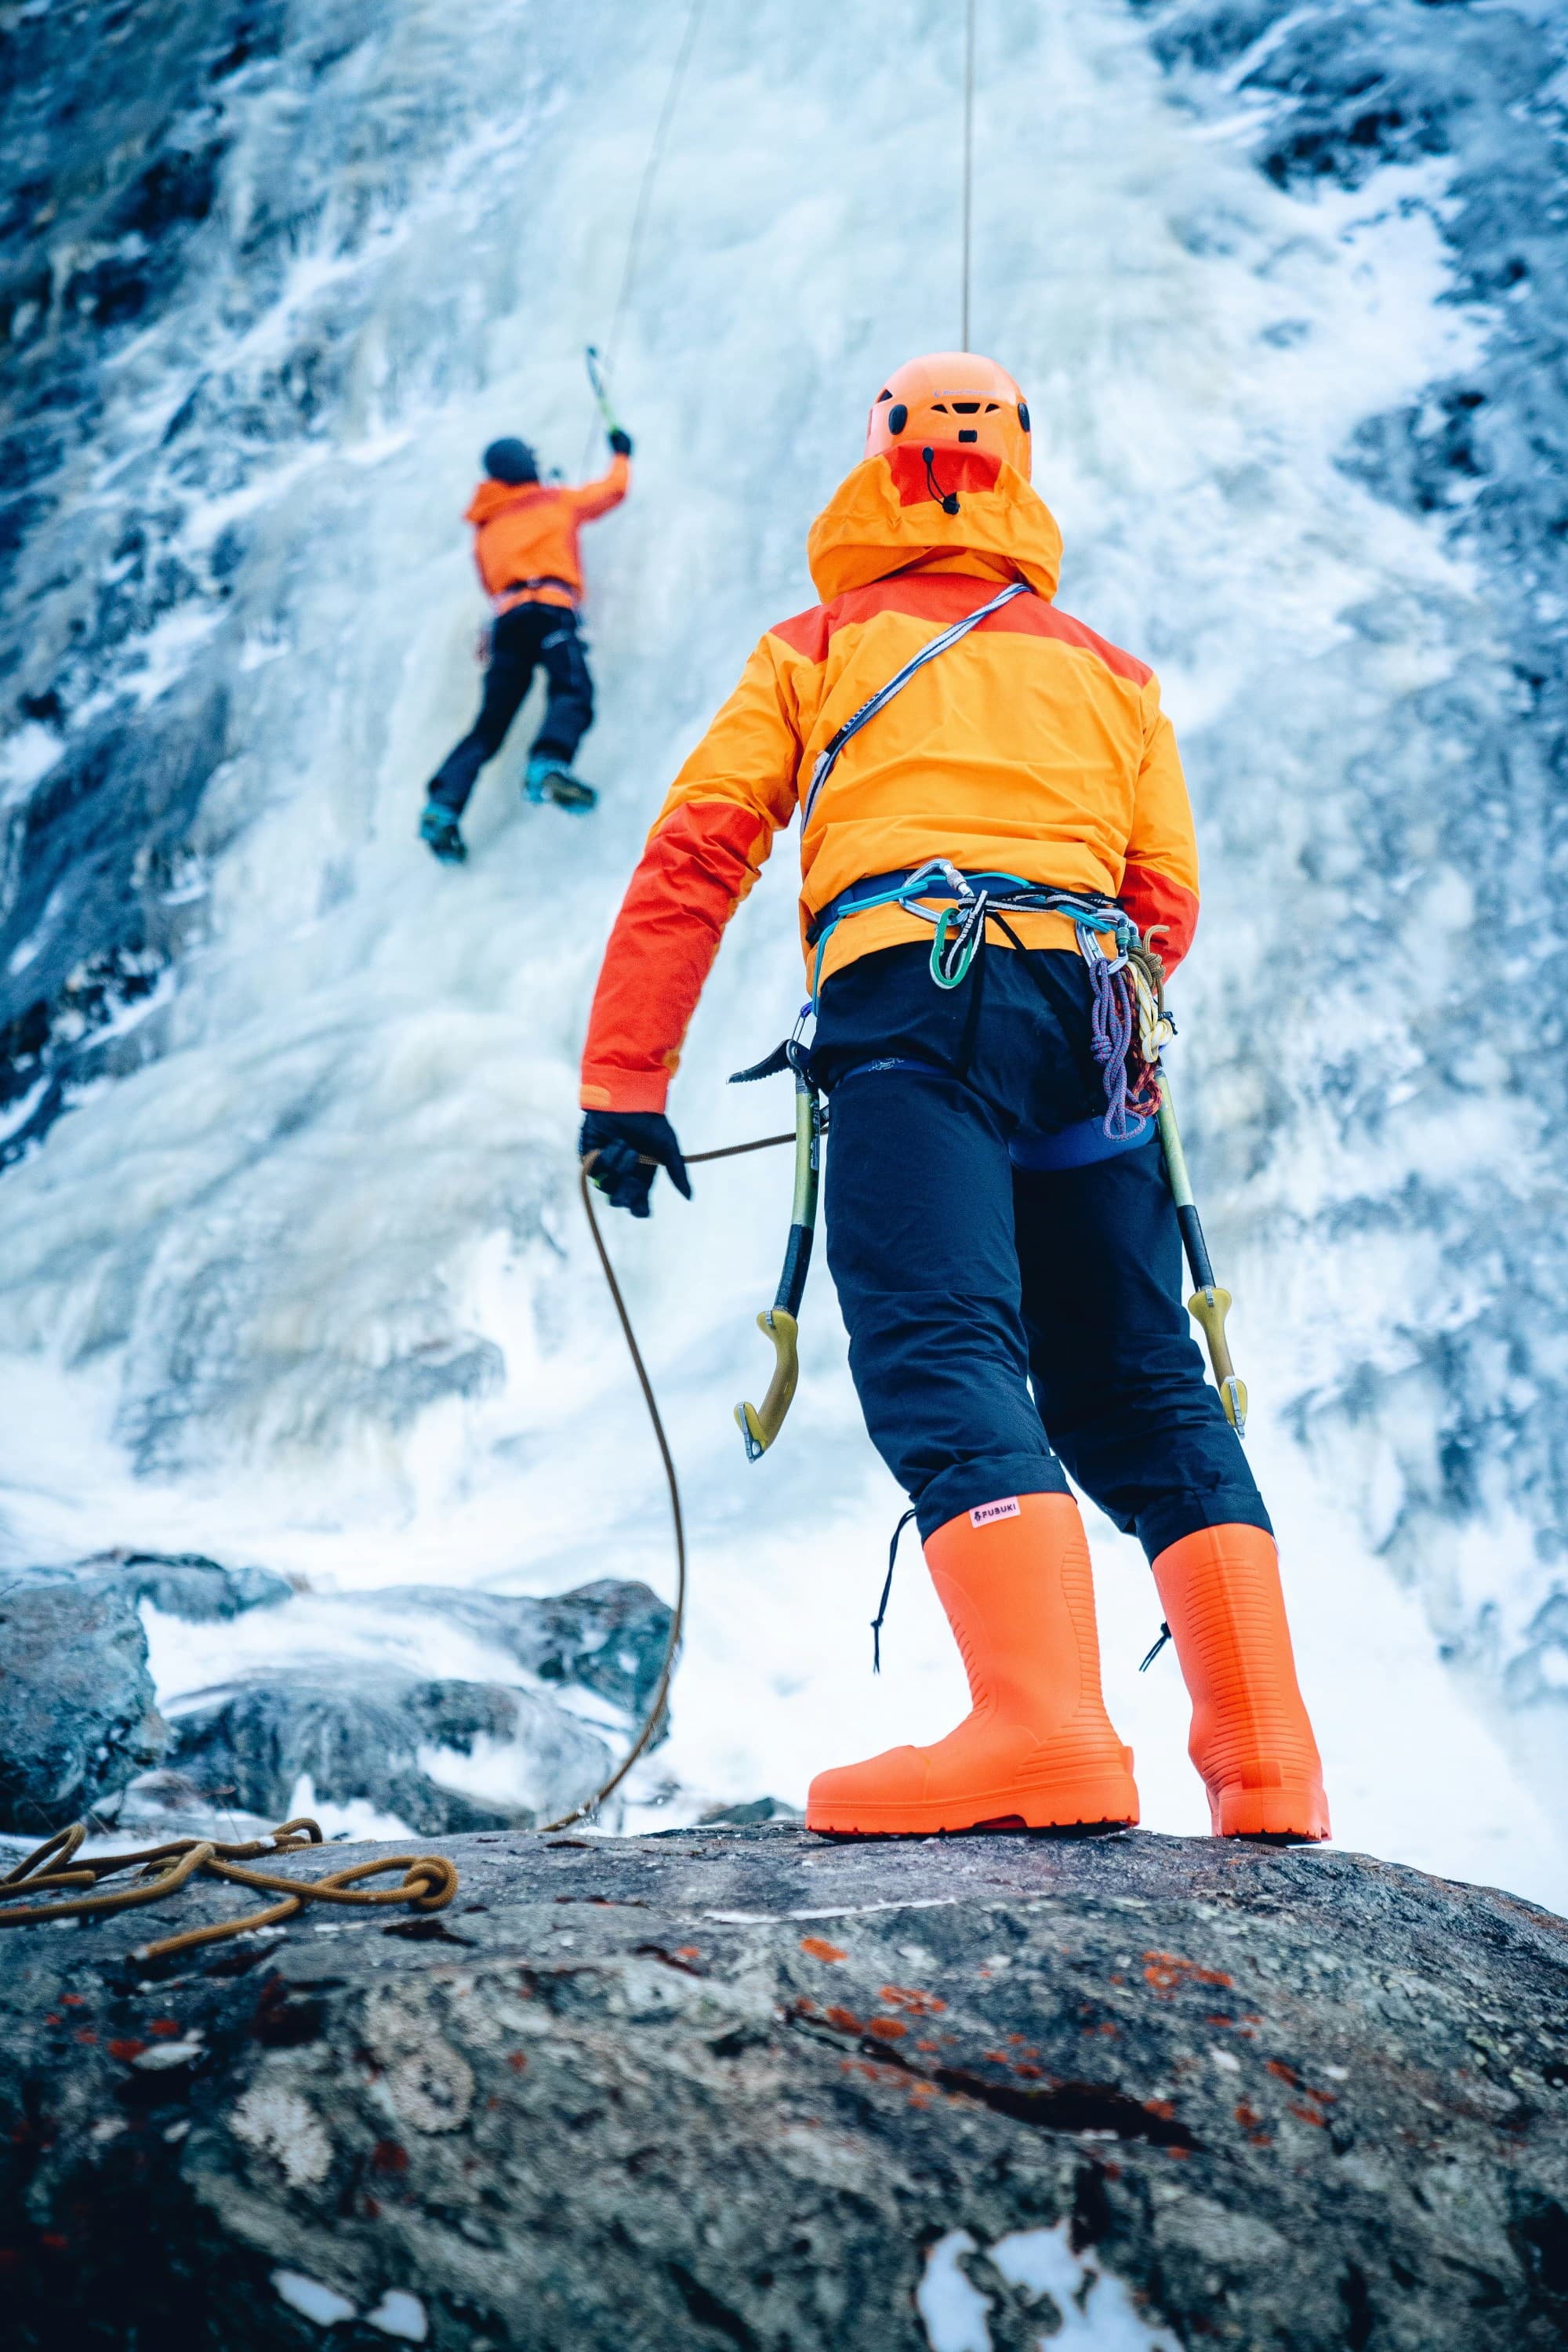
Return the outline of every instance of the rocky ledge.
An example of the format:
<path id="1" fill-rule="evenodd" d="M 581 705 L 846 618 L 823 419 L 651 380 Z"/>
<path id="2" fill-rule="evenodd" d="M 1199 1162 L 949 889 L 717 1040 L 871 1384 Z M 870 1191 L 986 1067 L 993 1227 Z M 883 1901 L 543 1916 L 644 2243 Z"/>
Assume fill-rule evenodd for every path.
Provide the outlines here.
<path id="1" fill-rule="evenodd" d="M 470 2352 L 754 2347 L 772 2352 L 1016 2352 L 1038 2344 L 1145 2352 L 1212 2346 L 1394 2352 L 1519 2352 L 1568 2341 L 1568 1924 L 1516 1900 L 1333 1851 L 1272 1853 L 1148 1836 L 832 1844 L 776 1825 L 621 1840 L 502 1834 L 447 1840 L 462 1886 L 439 1916 L 321 1915 L 153 1967 L 135 1956 L 153 1914 L 0 1937 L 0 2255 L 18 2346 L 383 2347 L 396 2339 Z M 247 1908 L 239 1892 L 196 1885 L 176 1898 L 180 1926 Z M 284 1865 L 305 1876 L 377 1851 L 337 1845 Z"/>

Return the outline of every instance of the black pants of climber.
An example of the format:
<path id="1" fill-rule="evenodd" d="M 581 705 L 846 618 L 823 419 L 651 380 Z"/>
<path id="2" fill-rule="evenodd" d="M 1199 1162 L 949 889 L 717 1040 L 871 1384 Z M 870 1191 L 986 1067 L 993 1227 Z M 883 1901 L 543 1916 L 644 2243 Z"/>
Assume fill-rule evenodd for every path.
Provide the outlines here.
<path id="1" fill-rule="evenodd" d="M 593 719 L 594 691 L 574 613 L 562 605 L 523 602 L 500 615 L 495 623 L 480 709 L 473 727 L 447 756 L 428 786 L 428 798 L 460 817 L 481 767 L 499 751 L 538 667 L 543 667 L 550 689 L 543 719 L 531 755 L 553 760 L 567 769 Z"/>
<path id="2" fill-rule="evenodd" d="M 1066 1491 L 1064 1472 L 1152 1557 L 1204 1526 L 1270 1524 L 1239 1443 L 1206 1376 L 1184 1303 L 1179 1232 L 1156 1139 L 1090 1165 L 1032 1174 L 1013 1162 L 1026 1135 L 1055 1132 L 1105 1106 L 1088 1044 L 1090 976 L 1077 953 L 986 947 L 958 991 L 933 984 L 923 944 L 868 953 L 826 983 L 812 1061 L 832 1101 L 825 1195 L 827 1259 L 849 1335 L 851 1370 L 872 1441 L 916 1507 L 922 1538 L 972 1507 L 1020 1493 Z M 1053 1006 L 1032 985 L 1025 962 L 1049 965 Z"/>

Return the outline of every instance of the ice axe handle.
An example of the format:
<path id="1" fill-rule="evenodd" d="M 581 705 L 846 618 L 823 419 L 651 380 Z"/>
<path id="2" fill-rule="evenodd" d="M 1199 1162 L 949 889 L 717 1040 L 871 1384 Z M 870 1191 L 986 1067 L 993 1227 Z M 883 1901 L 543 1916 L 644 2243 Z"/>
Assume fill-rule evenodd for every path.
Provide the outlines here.
<path id="1" fill-rule="evenodd" d="M 1231 1293 L 1215 1284 L 1203 1229 L 1194 1197 L 1166 1075 L 1162 1069 L 1158 1129 L 1181 1234 L 1195 1290 L 1188 1304 L 1189 1311 L 1204 1330 L 1215 1378 L 1227 1420 L 1239 1437 L 1245 1436 L 1247 1404 L 1247 1388 L 1235 1372 L 1224 1327 L 1232 1301 Z"/>
<path id="2" fill-rule="evenodd" d="M 618 417 L 610 402 L 603 364 L 597 349 L 591 344 L 585 347 L 585 363 L 594 394 L 607 434 L 621 429 Z"/>

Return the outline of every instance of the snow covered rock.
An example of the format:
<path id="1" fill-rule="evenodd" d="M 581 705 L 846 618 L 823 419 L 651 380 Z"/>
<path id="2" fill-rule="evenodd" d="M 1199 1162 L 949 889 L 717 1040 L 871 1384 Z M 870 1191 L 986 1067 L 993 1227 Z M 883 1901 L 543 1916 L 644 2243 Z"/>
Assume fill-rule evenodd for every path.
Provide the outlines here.
<path id="1" fill-rule="evenodd" d="M 1547 2352 L 1568 2328 L 1568 1924 L 1521 1903 L 1331 1850 L 1279 1853 L 1154 1837 L 832 1844 L 773 1825 L 640 1840 L 468 1838 L 448 1842 L 462 1884 L 447 1911 L 420 1919 L 343 1914 L 154 1965 L 135 1961 L 147 1912 L 78 1934 L 13 1932 L 0 1984 L 0 2234 L 18 2352 L 111 2325 L 125 2340 L 220 2343 L 226 2352 L 397 2337 L 452 2352 L 617 2352 L 635 2345 L 808 2352 L 1018 2352 L 1041 2341 L 1135 2352 L 1289 2344 L 1293 2352 Z M 182 1924 L 237 1913 L 239 1895 L 203 1885 L 180 1897 Z"/>
<path id="2" fill-rule="evenodd" d="M 289 1599 L 294 1589 L 287 1579 L 258 1565 L 231 1569 L 198 1553 L 165 1555 L 120 1550 L 85 1563 L 77 1574 L 113 1574 L 118 1585 L 138 1601 L 146 1601 L 162 1612 L 193 1622 L 226 1622 L 251 1609 L 277 1607 Z"/>
<path id="3" fill-rule="evenodd" d="M 584 1801 L 608 1777 L 612 1760 L 606 1744 L 547 1696 L 492 1684 L 422 1678 L 391 1667 L 354 1668 L 319 1659 L 276 1677 L 254 1677 L 175 1717 L 170 1765 L 190 1794 L 217 1809 L 228 1802 L 275 1823 L 292 1812 L 301 1776 L 309 1776 L 314 1802 L 367 1802 L 423 1835 L 532 1825 Z M 519 1802 L 500 1804 L 445 1784 L 439 1775 L 486 1745 L 508 1749 L 507 1776 L 518 1789 Z"/>
<path id="4" fill-rule="evenodd" d="M 500 1649 L 523 1668 L 545 1682 L 577 1685 L 638 1717 L 652 1698 L 668 1642 L 671 1611 L 644 1583 L 605 1578 L 553 1597 L 513 1596 L 447 1587 L 393 1587 L 363 1597 L 381 1607 L 427 1609 Z"/>

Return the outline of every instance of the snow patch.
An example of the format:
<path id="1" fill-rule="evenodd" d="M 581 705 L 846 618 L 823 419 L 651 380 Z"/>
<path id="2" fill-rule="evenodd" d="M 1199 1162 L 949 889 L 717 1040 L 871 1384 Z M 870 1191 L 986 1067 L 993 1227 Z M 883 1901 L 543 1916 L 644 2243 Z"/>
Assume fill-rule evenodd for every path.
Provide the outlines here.
<path id="1" fill-rule="evenodd" d="M 1140 2313 L 1124 2282 L 1098 2264 L 1091 2254 L 1078 2255 L 1070 2244 L 1070 2224 L 1065 2220 L 1057 2225 L 1008 2233 L 983 2252 L 969 2231 L 951 2230 L 930 2249 L 916 2301 L 931 2352 L 994 2352 L 988 2320 L 995 2298 L 984 2293 L 963 2263 L 973 2257 L 981 2277 L 988 2266 L 1002 2281 L 1042 2305 L 1039 2352 L 1056 2352 L 1056 2347 L 1081 2347 L 1081 2352 L 1182 2352 L 1176 2337 L 1162 2326 L 1150 2324 Z"/>

